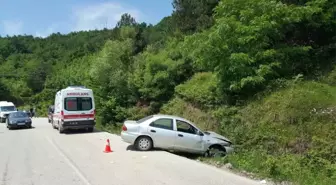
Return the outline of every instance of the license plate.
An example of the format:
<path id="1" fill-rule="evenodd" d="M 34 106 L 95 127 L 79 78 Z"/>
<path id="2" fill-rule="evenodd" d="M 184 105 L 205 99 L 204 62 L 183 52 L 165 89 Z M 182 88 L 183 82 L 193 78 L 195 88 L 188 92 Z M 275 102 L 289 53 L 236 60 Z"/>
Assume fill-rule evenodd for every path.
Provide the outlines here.
<path id="1" fill-rule="evenodd" d="M 78 123 L 76 122 L 71 122 L 68 124 L 75 125 Z"/>
<path id="2" fill-rule="evenodd" d="M 16 123 L 19 125 L 25 125 L 25 122 L 20 122 L 22 123 Z"/>

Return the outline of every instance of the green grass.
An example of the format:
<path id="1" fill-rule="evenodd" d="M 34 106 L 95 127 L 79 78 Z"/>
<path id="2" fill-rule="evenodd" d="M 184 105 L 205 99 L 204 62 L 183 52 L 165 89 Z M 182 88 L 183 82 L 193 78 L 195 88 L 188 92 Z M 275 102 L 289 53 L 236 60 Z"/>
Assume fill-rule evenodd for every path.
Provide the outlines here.
<path id="1" fill-rule="evenodd" d="M 221 107 L 214 109 L 203 110 L 194 106 L 194 102 L 187 101 L 177 97 L 172 100 L 161 109 L 163 113 L 179 115 L 196 123 L 200 128 L 213 130 L 230 138 L 236 144 L 235 153 L 224 158 L 208 159 L 200 159 L 209 163 L 222 164 L 230 162 L 236 170 L 251 172 L 256 176 L 262 178 L 271 178 L 277 181 L 289 181 L 303 185 L 329 185 L 336 182 L 336 98 L 336 87 L 321 83 L 315 82 L 300 82 L 296 83 L 292 83 L 287 87 L 272 93 L 258 101 L 254 101 L 243 107 Z"/>

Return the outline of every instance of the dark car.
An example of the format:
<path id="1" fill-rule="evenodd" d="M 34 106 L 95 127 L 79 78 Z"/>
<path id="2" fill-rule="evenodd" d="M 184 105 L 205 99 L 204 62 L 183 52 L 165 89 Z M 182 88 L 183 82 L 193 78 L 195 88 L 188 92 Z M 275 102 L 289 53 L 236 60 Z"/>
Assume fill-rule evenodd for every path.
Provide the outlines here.
<path id="1" fill-rule="evenodd" d="M 9 129 L 16 128 L 20 128 L 22 127 L 27 128 L 31 128 L 32 126 L 32 121 L 30 117 L 25 112 L 21 111 L 17 111 L 9 114 L 7 120 L 7 128 Z"/>
<path id="2" fill-rule="evenodd" d="M 29 111 L 23 110 L 23 112 L 27 114 L 28 117 L 31 117 L 31 113 Z"/>
<path id="3" fill-rule="evenodd" d="M 48 112 L 48 121 L 50 124 L 53 118 L 52 116 L 53 116 L 54 111 L 54 107 L 52 104 L 50 107 L 49 105 Z"/>

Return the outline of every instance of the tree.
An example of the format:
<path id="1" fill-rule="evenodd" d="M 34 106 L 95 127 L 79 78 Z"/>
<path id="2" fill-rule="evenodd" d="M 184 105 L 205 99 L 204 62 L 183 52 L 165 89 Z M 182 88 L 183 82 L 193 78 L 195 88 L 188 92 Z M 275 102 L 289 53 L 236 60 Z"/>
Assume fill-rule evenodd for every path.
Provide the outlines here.
<path id="1" fill-rule="evenodd" d="M 174 0 L 172 4 L 173 4 L 174 9 L 173 16 L 175 22 L 180 30 L 185 33 L 191 33 L 205 29 L 206 29 L 212 26 L 214 22 L 212 16 L 214 12 L 213 9 L 218 5 L 219 1 L 220 0 L 201 0 L 203 1 L 197 0 Z"/>
<path id="2" fill-rule="evenodd" d="M 9 89 L 4 85 L 6 84 L 3 84 L 0 80 L 0 101 L 7 101 L 8 99 L 9 96 L 10 98 L 10 93 Z"/>
<path id="3" fill-rule="evenodd" d="M 234 100 L 247 98 L 264 89 L 273 80 L 279 78 L 290 78 L 296 74 L 302 73 L 305 75 L 309 75 L 317 69 L 321 69 L 326 63 L 330 63 L 332 55 L 328 54 L 334 48 L 335 38 L 332 34 L 335 33 L 335 21 L 333 21 L 332 11 L 330 1 L 312 1 L 304 6 L 289 6 L 278 1 L 260 0 L 251 0 L 247 1 L 241 0 L 224 0 L 216 9 L 216 25 L 209 31 L 194 35 L 186 39 L 185 48 L 190 48 L 185 53 L 192 53 L 197 64 L 203 65 L 203 69 L 214 70 L 218 73 L 221 88 L 224 94 L 229 94 Z M 326 60 L 320 61 L 321 57 Z M 324 47 L 323 51 L 319 50 Z"/>
<path id="4" fill-rule="evenodd" d="M 125 26 L 133 26 L 137 25 L 137 22 L 136 21 L 130 14 L 126 13 L 122 15 L 120 20 L 118 22 L 116 26 L 118 28 Z"/>

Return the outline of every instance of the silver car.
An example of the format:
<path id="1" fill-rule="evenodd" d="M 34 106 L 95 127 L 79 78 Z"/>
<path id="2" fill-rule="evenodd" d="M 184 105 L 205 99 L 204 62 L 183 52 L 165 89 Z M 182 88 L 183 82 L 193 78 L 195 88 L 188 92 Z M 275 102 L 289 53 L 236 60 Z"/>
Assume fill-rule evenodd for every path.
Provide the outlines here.
<path id="1" fill-rule="evenodd" d="M 152 115 L 141 119 L 137 121 L 132 121 L 128 120 L 123 123 L 121 134 L 121 138 L 126 142 L 135 146 L 135 148 L 141 151 L 147 151 L 153 148 L 159 148 L 161 149 L 200 154 L 207 156 L 215 156 L 219 155 L 222 156 L 227 154 L 233 152 L 232 143 L 230 140 L 214 132 L 204 132 L 197 128 L 194 124 L 187 120 L 180 117 L 168 115 Z"/>

